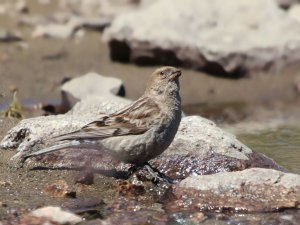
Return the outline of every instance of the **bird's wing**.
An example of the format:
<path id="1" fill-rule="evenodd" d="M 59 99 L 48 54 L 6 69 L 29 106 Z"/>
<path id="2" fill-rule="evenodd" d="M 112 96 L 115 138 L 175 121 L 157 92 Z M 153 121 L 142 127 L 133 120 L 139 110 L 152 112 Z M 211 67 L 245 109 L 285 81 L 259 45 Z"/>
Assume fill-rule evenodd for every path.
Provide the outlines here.
<path id="1" fill-rule="evenodd" d="M 134 135 L 141 134 L 145 132 L 151 128 L 155 124 L 161 116 L 161 111 L 158 105 L 151 98 L 143 97 L 138 100 L 127 107 L 117 112 L 107 116 L 105 116 L 86 125 L 79 130 L 74 132 L 62 135 L 56 138 L 58 140 L 86 139 L 102 139 L 113 136 Z"/>

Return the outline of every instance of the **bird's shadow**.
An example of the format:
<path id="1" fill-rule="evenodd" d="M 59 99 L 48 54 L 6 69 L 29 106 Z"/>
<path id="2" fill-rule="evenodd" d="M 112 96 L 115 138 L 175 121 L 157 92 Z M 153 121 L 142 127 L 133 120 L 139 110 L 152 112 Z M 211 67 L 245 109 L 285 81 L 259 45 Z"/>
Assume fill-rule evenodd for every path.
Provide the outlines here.
<path id="1" fill-rule="evenodd" d="M 122 171 L 114 169 L 109 170 L 92 168 L 88 167 L 71 167 L 73 168 L 63 166 L 61 167 L 53 167 L 41 166 L 37 166 L 30 169 L 32 171 L 43 170 L 62 171 L 88 171 L 94 174 L 99 174 L 108 177 L 114 177 L 112 178 L 127 180 L 132 174 L 132 172 L 130 171 Z"/>
<path id="2" fill-rule="evenodd" d="M 73 168 L 63 166 L 59 167 L 37 166 L 30 169 L 30 170 L 34 171 L 39 170 L 54 170 L 61 171 L 65 170 L 70 171 L 88 171 L 89 173 L 98 174 L 108 177 L 112 177 L 116 179 L 128 180 L 133 174 L 139 172 L 137 171 L 143 170 L 147 172 L 152 178 L 152 182 L 156 184 L 160 182 L 166 182 L 170 184 L 174 184 L 175 180 L 161 172 L 157 169 L 153 167 L 147 162 L 141 165 L 133 165 L 129 167 L 126 171 L 122 171 L 115 169 L 102 169 L 87 167 L 71 167 Z"/>

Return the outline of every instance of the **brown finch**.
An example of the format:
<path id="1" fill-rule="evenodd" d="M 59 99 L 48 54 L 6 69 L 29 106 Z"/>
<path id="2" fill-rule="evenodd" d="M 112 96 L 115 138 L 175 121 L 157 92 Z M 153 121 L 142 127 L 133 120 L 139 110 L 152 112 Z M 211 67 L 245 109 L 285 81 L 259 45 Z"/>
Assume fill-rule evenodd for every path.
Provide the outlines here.
<path id="1" fill-rule="evenodd" d="M 179 93 L 179 77 L 182 71 L 173 67 L 163 67 L 154 71 L 151 76 L 144 93 L 139 99 L 128 106 L 112 114 L 100 118 L 84 126 L 80 129 L 70 133 L 64 134 L 55 138 L 55 141 L 64 141 L 64 143 L 52 146 L 27 155 L 26 158 L 71 147 L 78 147 L 83 146 L 87 143 L 95 149 L 103 150 L 116 159 L 125 162 L 140 165 L 161 154 L 170 145 L 174 138 L 181 120 L 181 101 Z"/>

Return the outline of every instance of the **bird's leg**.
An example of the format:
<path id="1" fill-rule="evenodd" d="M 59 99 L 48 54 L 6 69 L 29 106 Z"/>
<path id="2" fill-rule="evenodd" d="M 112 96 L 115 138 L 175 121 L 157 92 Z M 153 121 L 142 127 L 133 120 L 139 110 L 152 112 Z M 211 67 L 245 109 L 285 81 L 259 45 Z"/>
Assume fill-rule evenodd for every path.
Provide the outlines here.
<path id="1" fill-rule="evenodd" d="M 147 170 L 151 175 L 153 177 L 154 183 L 165 182 L 167 181 L 168 183 L 173 184 L 174 182 L 175 181 L 171 178 L 162 173 L 157 169 L 152 167 L 148 162 L 145 162 L 143 167 L 147 169 Z"/>
<path id="2" fill-rule="evenodd" d="M 128 170 L 126 174 L 127 179 L 128 178 L 132 175 L 138 171 L 142 169 L 146 169 L 146 170 L 153 178 L 153 182 L 156 183 L 163 182 L 167 182 L 171 184 L 175 183 L 173 182 L 175 181 L 171 178 L 162 173 L 157 169 L 152 167 L 148 162 L 146 162 L 142 164 L 135 164 L 131 166 Z"/>
<path id="3" fill-rule="evenodd" d="M 127 174 L 127 178 L 128 178 L 137 171 L 141 169 L 143 167 L 141 165 L 133 164 L 128 170 Z"/>

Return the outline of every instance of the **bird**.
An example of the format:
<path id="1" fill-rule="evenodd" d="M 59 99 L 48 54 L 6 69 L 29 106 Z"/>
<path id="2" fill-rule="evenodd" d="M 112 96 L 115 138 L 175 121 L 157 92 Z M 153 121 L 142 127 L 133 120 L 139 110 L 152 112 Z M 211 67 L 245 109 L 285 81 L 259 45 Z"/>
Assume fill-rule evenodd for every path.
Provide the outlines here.
<path id="1" fill-rule="evenodd" d="M 99 148 L 109 154 L 115 159 L 123 162 L 137 165 L 141 165 L 158 156 L 166 150 L 173 140 L 177 132 L 181 119 L 181 104 L 179 78 L 182 73 L 180 69 L 170 66 L 166 66 L 157 69 L 151 74 L 144 93 L 140 98 L 114 113 L 100 117 L 85 125 L 78 130 L 54 137 L 55 142 L 60 143 L 32 153 L 25 156 L 27 158 L 68 148 L 84 146 L 91 146 L 95 149 Z"/>

